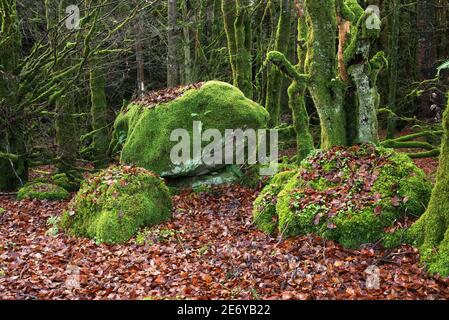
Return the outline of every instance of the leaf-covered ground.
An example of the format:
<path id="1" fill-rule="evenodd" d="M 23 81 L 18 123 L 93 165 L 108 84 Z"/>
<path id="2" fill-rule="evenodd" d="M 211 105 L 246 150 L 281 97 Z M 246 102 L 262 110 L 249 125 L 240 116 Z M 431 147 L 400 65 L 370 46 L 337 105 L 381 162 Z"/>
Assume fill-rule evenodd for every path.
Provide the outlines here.
<path id="1" fill-rule="evenodd" d="M 241 187 L 233 186 L 216 189 L 210 193 L 195 194 L 187 191 L 175 198 L 174 216 L 172 221 L 142 234 L 127 244 L 114 246 L 98 245 L 89 240 L 70 238 L 63 234 L 53 236 L 47 231 L 50 227 L 47 223 L 49 218 L 60 214 L 66 203 L 31 201 L 18 202 L 7 196 L 0 197 L 0 207 L 6 208 L 6 212 L 0 215 L 0 299 L 130 299 L 150 298 L 154 299 L 177 298 L 214 299 L 218 298 L 273 299 L 449 299 L 449 281 L 428 276 L 418 263 L 419 256 L 414 248 L 406 246 L 390 251 L 367 247 L 360 250 L 346 250 L 335 244 L 310 236 L 281 241 L 263 234 L 253 227 L 251 214 L 253 201 L 257 195 L 257 191 Z M 368 275 L 365 270 L 373 264 L 380 269 L 380 289 L 369 289 L 365 286 Z M 79 286 L 71 287 L 69 280 L 73 275 L 73 270 L 79 270 Z"/>

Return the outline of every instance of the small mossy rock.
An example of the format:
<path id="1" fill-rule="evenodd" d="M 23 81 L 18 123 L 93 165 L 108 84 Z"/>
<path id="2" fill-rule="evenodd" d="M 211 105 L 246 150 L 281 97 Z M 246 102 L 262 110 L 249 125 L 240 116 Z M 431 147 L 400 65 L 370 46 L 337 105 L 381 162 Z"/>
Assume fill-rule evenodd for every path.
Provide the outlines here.
<path id="1" fill-rule="evenodd" d="M 220 170 L 216 171 L 203 175 L 192 177 L 184 177 L 168 180 L 168 185 L 172 188 L 177 192 L 183 189 L 190 188 L 194 189 L 203 187 L 211 187 L 221 185 L 229 185 L 239 183 L 241 179 L 242 174 L 238 167 L 233 165 L 230 165 Z"/>
<path id="2" fill-rule="evenodd" d="M 33 200 L 31 199 L 44 200 L 50 200 L 55 201 L 67 199 L 69 195 L 68 191 L 61 187 L 57 185 L 49 183 L 41 182 L 32 182 L 27 184 L 18 191 L 17 198 L 20 200 L 28 199 Z"/>
<path id="3" fill-rule="evenodd" d="M 392 227 L 396 220 L 409 216 L 418 217 L 423 213 L 429 200 L 432 186 L 422 170 L 416 167 L 413 162 L 407 155 L 396 152 L 390 149 L 380 148 L 368 144 L 349 147 L 337 147 L 327 151 L 317 151 L 302 162 L 296 174 L 287 181 L 282 181 L 283 186 L 277 194 L 279 182 L 273 186 L 268 185 L 255 202 L 255 216 L 266 216 L 265 221 L 274 214 L 273 205 L 278 219 L 277 231 L 286 237 L 312 233 L 340 243 L 345 247 L 356 248 L 363 244 L 374 243 L 387 238 L 387 229 Z M 260 203 L 269 203 L 271 198 L 273 204 L 260 206 Z M 270 232 L 271 228 L 261 229 Z"/>
<path id="4" fill-rule="evenodd" d="M 131 164 L 151 170 L 165 177 L 195 176 L 218 170 L 220 166 L 214 165 L 208 166 L 203 163 L 201 159 L 193 159 L 187 163 L 179 165 L 173 164 L 170 158 L 171 149 L 179 142 L 170 140 L 172 132 L 176 129 L 184 129 L 193 137 L 193 121 L 202 122 L 202 131 L 209 129 L 218 129 L 224 137 L 225 129 L 258 129 L 266 127 L 269 115 L 263 107 L 249 99 L 247 99 L 239 89 L 227 83 L 216 81 L 209 81 L 198 88 L 189 90 L 174 100 L 150 107 L 137 103 L 129 105 L 120 113 L 115 122 L 113 144 L 112 149 L 118 149 L 117 145 L 122 143 L 121 162 L 125 164 Z M 202 141 L 202 148 L 211 143 Z"/>
<path id="5" fill-rule="evenodd" d="M 73 192 L 79 190 L 81 179 L 76 178 L 72 178 L 68 176 L 64 173 L 58 173 L 60 174 L 56 174 L 51 177 L 53 183 L 61 187 L 70 192 Z"/>
<path id="6" fill-rule="evenodd" d="M 297 174 L 295 170 L 280 172 L 272 178 L 270 182 L 262 191 L 258 198 L 255 200 L 253 208 L 253 219 L 256 226 L 265 233 L 274 234 L 278 228 L 278 217 L 276 211 L 277 196 L 282 190 L 291 178 Z"/>
<path id="7" fill-rule="evenodd" d="M 61 228 L 72 235 L 94 239 L 98 242 L 104 242 L 110 244 L 122 243 L 127 241 L 138 232 L 138 228 L 159 224 L 171 218 L 172 203 L 168 188 L 160 177 L 146 169 L 128 166 L 113 166 L 89 178 L 82 183 L 80 189 L 63 214 L 60 223 Z"/>

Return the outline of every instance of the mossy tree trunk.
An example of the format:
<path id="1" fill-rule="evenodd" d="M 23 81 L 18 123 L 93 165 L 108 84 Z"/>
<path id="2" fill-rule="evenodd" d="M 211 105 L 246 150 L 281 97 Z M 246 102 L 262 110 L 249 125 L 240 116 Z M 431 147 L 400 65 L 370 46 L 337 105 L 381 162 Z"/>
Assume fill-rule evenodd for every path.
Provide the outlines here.
<path id="1" fill-rule="evenodd" d="M 281 73 L 292 81 L 288 89 L 289 103 L 296 133 L 297 149 L 297 162 L 300 162 L 309 155 L 314 148 L 313 138 L 310 132 L 309 123 L 309 118 L 304 97 L 308 81 L 308 76 L 304 74 L 304 69 L 306 53 L 306 43 L 305 39 L 307 35 L 307 27 L 304 15 L 300 15 L 298 19 L 298 46 L 297 50 L 299 63 L 295 67 L 290 63 L 283 53 L 276 51 L 269 52 L 267 56 L 267 62 L 273 63 Z"/>
<path id="2" fill-rule="evenodd" d="M 444 127 L 444 135 L 442 143 L 440 159 L 436 183 L 434 187 L 429 205 L 425 214 L 410 228 L 410 233 L 419 247 L 422 262 L 426 263 L 431 273 L 438 273 L 444 276 L 449 276 L 449 93 L 448 95 L 448 107 L 444 115 L 443 125 Z"/>
<path id="3" fill-rule="evenodd" d="M 343 100 L 343 84 L 335 77 L 338 75 L 337 50 L 337 45 L 336 36 L 338 32 L 336 9 L 336 0 L 304 0 L 306 19 L 308 29 L 307 44 L 307 57 L 305 71 L 309 76 L 308 88 L 310 92 L 320 118 L 321 128 L 321 147 L 327 149 L 337 145 L 345 145 L 348 143 L 346 131 L 346 117 Z"/>
<path id="4" fill-rule="evenodd" d="M 417 2 L 417 30 L 419 39 L 418 42 L 418 65 L 420 81 L 431 79 L 435 77 L 436 71 L 437 47 L 435 43 L 436 27 L 437 23 L 436 18 L 436 0 L 421 0 Z M 431 109 L 432 102 L 431 91 L 429 91 L 419 97 L 420 103 L 420 107 L 422 115 L 427 118 L 431 118 L 433 115 Z"/>
<path id="5" fill-rule="evenodd" d="M 248 98 L 253 99 L 252 69 L 252 56 L 251 52 L 252 42 L 252 36 L 250 24 L 251 22 L 247 0 L 222 0 L 222 9 L 225 29 L 227 37 L 228 48 L 229 54 L 233 77 L 233 84 L 240 89 Z"/>
<path id="6" fill-rule="evenodd" d="M 270 68 L 268 75 L 267 90 L 265 106 L 270 115 L 269 127 L 274 127 L 278 126 L 280 120 L 282 79 L 282 75 L 277 68 Z M 276 33 L 275 50 L 286 55 L 289 45 L 291 18 L 291 0 L 282 0 L 280 7 L 281 13 L 279 19 Z"/>
<path id="7" fill-rule="evenodd" d="M 15 0 L 0 0 L 1 23 L 0 28 L 2 35 L 2 40 L 0 46 L 0 71 L 1 75 L 0 80 L 0 190 L 13 190 L 25 182 L 28 176 L 28 168 L 25 143 L 25 139 L 21 123 L 16 121 L 17 117 L 16 103 L 17 93 L 19 88 L 18 79 L 18 66 L 21 47 L 21 40 L 19 24 Z"/>
<path id="8" fill-rule="evenodd" d="M 396 97 L 397 93 L 398 71 L 399 49 L 400 18 L 400 6 L 401 4 L 399 0 L 390 0 L 389 5 L 391 14 L 390 21 L 389 50 L 388 51 L 389 60 L 388 97 L 388 105 L 390 109 L 394 112 L 396 112 Z M 387 138 L 391 139 L 394 138 L 395 133 L 396 129 L 396 122 L 394 117 L 389 116 L 388 120 L 387 133 Z"/>
<path id="9" fill-rule="evenodd" d="M 107 103 L 105 92 L 105 77 L 103 71 L 96 67 L 92 67 L 90 71 L 90 83 L 91 105 L 91 120 L 93 132 L 92 139 L 92 149 L 93 159 L 97 167 L 104 167 L 108 165 L 108 151 L 110 142 L 107 117 L 108 114 Z"/>
<path id="10" fill-rule="evenodd" d="M 168 43 L 167 66 L 167 87 L 173 87 L 179 85 L 179 70 L 178 47 L 179 42 L 178 29 L 177 22 L 178 10 L 177 0 L 168 0 Z"/>
<path id="11" fill-rule="evenodd" d="M 77 113 L 76 104 L 76 95 L 72 92 L 66 92 L 57 99 L 56 104 L 56 115 L 55 120 L 56 136 L 56 140 L 58 148 L 58 160 L 57 167 L 60 172 L 70 174 L 74 171 L 77 166 L 76 162 L 79 149 L 79 135 L 78 126 L 73 115 Z"/>
<path id="12" fill-rule="evenodd" d="M 236 60 L 237 54 L 237 50 L 235 34 L 234 24 L 236 20 L 236 4 L 235 0 L 222 0 L 221 4 L 223 17 L 224 26 L 227 39 L 227 46 L 230 64 L 231 65 L 232 75 L 234 85 L 236 85 L 236 70 L 237 66 Z"/>
<path id="13" fill-rule="evenodd" d="M 373 55 L 373 48 L 380 35 L 381 27 L 381 23 L 380 16 L 375 11 L 368 11 L 359 16 L 354 14 L 353 23 L 356 26 L 352 28 L 352 39 L 345 51 L 344 56 L 345 63 L 355 91 L 354 110 L 348 110 L 348 128 L 350 128 L 348 136 L 348 143 L 351 144 L 372 142 L 376 144 L 379 143 L 377 114 L 380 101 L 377 85 L 377 80 L 379 72 L 388 64 L 382 51 L 378 52 Z"/>

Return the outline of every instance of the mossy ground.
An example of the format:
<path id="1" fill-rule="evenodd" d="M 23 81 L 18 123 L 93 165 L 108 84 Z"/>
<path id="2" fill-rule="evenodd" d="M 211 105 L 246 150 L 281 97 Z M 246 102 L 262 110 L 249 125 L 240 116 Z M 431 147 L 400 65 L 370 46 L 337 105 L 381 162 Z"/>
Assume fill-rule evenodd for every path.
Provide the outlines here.
<path id="1" fill-rule="evenodd" d="M 140 227 L 155 225 L 167 220 L 171 217 L 172 202 L 168 189 L 162 179 L 153 173 L 141 168 L 125 166 L 113 166 L 93 176 L 83 182 L 79 191 L 62 216 L 60 224 L 62 228 L 72 235 L 86 237 L 110 244 L 125 242 L 135 235 Z"/>
<path id="2" fill-rule="evenodd" d="M 202 174 L 212 170 L 205 169 L 200 159 L 192 159 L 191 163 L 180 165 L 174 165 L 169 157 L 172 149 L 178 142 L 170 141 L 171 132 L 176 129 L 186 129 L 192 138 L 193 132 L 193 121 L 201 121 L 203 132 L 208 129 L 217 129 L 224 135 L 225 129 L 255 129 L 264 128 L 268 121 L 268 113 L 264 108 L 244 96 L 240 90 L 226 83 L 215 81 L 209 81 L 199 88 L 190 90 L 177 99 L 148 108 L 140 104 L 133 104 L 129 106 L 117 117 L 114 127 L 113 149 L 118 150 L 123 143 L 121 162 L 135 165 L 149 169 L 163 176 L 192 176 L 200 170 Z M 203 142 L 204 147 L 211 142 Z"/>
<path id="3" fill-rule="evenodd" d="M 61 187 L 70 192 L 73 192 L 78 190 L 80 186 L 81 180 L 80 178 L 69 177 L 67 174 L 63 173 L 59 173 L 52 176 L 51 179 L 53 183 Z"/>
<path id="4" fill-rule="evenodd" d="M 53 201 L 68 199 L 69 195 L 68 191 L 61 187 L 57 185 L 49 183 L 39 182 L 30 182 L 20 189 L 16 197 L 20 200 L 28 199 L 47 200 L 55 200 Z"/>
<path id="5" fill-rule="evenodd" d="M 386 228 L 391 227 L 396 221 L 408 216 L 418 217 L 424 212 L 430 196 L 431 186 L 425 175 L 406 155 L 397 153 L 389 149 L 377 148 L 372 145 L 360 145 L 349 148 L 337 147 L 327 151 L 318 151 L 303 161 L 294 174 L 280 174 L 263 191 L 255 203 L 255 223 L 262 230 L 269 233 L 278 232 L 286 237 L 313 233 L 328 239 L 337 241 L 346 247 L 354 248 L 367 243 L 374 243 L 387 238 Z"/>

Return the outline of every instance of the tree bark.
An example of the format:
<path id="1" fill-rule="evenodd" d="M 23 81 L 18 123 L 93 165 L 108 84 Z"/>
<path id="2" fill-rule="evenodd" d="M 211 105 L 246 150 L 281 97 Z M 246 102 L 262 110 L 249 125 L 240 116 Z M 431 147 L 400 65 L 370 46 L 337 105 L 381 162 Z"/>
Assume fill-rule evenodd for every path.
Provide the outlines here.
<path id="1" fill-rule="evenodd" d="M 21 37 L 18 17 L 15 0 L 4 0 L 0 2 L 0 10 L 2 14 L 0 29 L 2 32 L 2 40 L 0 43 L 0 64 L 2 67 L 0 79 L 0 190 L 10 191 L 15 189 L 25 183 L 28 177 L 28 166 L 23 124 L 20 119 L 22 115 L 18 115 L 15 109 L 17 102 L 17 93 L 19 89 L 18 76 L 18 65 L 20 56 L 21 44 Z"/>
<path id="2" fill-rule="evenodd" d="M 179 40 L 177 22 L 178 9 L 177 4 L 177 0 L 168 0 L 168 44 L 167 67 L 167 87 L 174 87 L 179 85 L 179 70 L 178 47 Z"/>
<path id="3" fill-rule="evenodd" d="M 107 116 L 108 112 L 107 107 L 107 102 L 105 92 L 105 77 L 103 71 L 96 67 L 90 69 L 90 82 L 91 104 L 91 109 L 92 129 L 94 133 L 92 137 L 92 141 L 93 159 L 96 167 L 102 168 L 107 166 L 109 162 L 108 156 L 109 142 L 110 144 Z"/>
<path id="4" fill-rule="evenodd" d="M 420 81 L 422 81 L 434 78 L 436 74 L 437 47 L 435 41 L 435 36 L 436 32 L 435 28 L 436 22 L 436 0 L 419 0 L 417 3 L 417 27 L 419 40 L 418 41 L 418 66 Z M 425 92 L 420 98 L 420 107 L 422 115 L 426 118 L 430 118 L 433 116 L 430 108 L 432 104 L 431 92 Z"/>
<path id="5" fill-rule="evenodd" d="M 281 100 L 282 76 L 277 68 L 270 68 L 268 76 L 266 103 L 265 102 L 266 108 L 270 115 L 269 127 L 274 127 L 278 126 L 280 121 Z M 291 14 L 291 0 L 282 0 L 280 8 L 281 10 L 281 14 L 279 18 L 276 34 L 275 50 L 286 55 L 289 45 L 290 32 Z"/>
<path id="6" fill-rule="evenodd" d="M 336 78 L 338 73 L 337 52 L 337 44 L 336 37 L 338 31 L 335 0 L 305 0 L 306 18 L 308 26 L 308 38 L 307 45 L 308 51 L 305 71 L 309 75 L 310 79 L 308 87 L 320 118 L 321 128 L 321 148 L 328 149 L 337 145 L 345 145 L 348 143 L 346 131 L 346 116 L 343 103 L 343 86 Z"/>

